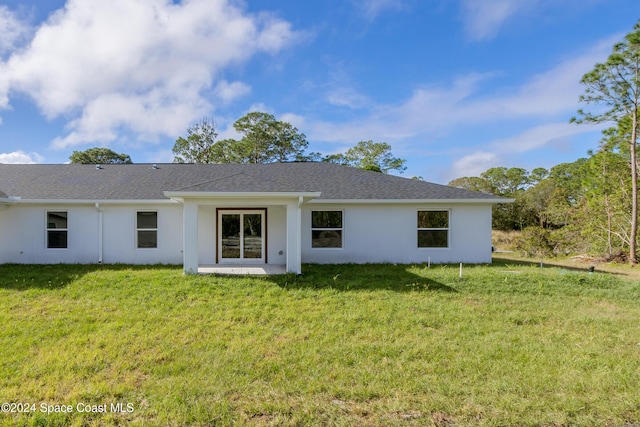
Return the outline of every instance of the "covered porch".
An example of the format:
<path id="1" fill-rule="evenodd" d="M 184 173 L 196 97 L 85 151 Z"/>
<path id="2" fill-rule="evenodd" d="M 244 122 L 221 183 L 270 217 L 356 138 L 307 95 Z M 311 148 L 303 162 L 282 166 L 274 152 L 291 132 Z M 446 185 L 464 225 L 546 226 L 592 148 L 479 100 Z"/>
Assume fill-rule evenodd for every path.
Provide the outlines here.
<path id="1" fill-rule="evenodd" d="M 167 196 L 183 205 L 183 266 L 185 274 L 265 275 L 290 273 L 301 274 L 301 207 L 305 201 L 319 196 L 319 193 L 242 193 L 164 192 Z"/>

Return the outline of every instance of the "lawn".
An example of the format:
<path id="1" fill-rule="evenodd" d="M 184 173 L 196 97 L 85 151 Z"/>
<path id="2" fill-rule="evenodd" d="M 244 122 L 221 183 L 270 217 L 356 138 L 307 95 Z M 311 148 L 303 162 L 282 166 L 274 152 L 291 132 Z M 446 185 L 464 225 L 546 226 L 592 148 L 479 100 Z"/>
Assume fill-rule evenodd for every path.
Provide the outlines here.
<path id="1" fill-rule="evenodd" d="M 183 276 L 180 267 L 82 266 L 0 266 L 0 403 L 0 425 L 76 426 L 236 426 L 622 426 L 640 423 L 640 284 L 621 275 L 522 264 L 499 260 L 491 266 L 465 266 L 460 279 L 458 266 L 394 265 L 303 266 L 304 274 L 255 278 Z"/>

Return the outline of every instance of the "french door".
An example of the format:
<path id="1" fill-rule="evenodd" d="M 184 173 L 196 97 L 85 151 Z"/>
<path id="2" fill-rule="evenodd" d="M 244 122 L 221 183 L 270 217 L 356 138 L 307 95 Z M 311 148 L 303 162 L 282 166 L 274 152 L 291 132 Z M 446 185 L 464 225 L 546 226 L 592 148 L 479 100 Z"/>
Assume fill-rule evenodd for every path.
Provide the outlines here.
<path id="1" fill-rule="evenodd" d="M 220 263 L 265 263 L 265 210 L 218 210 L 218 257 Z"/>

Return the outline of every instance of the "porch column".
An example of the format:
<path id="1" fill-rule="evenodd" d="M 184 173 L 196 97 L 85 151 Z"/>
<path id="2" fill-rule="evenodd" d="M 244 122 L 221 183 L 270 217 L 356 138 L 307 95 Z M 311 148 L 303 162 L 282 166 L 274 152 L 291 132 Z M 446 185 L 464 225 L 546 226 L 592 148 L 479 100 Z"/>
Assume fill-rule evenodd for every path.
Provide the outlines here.
<path id="1" fill-rule="evenodd" d="M 301 274 L 301 209 L 299 201 L 292 201 L 287 204 L 286 215 L 286 235 L 287 239 L 286 264 L 286 268 L 287 272 L 292 272 L 297 274 Z"/>
<path id="2" fill-rule="evenodd" d="M 183 207 L 183 266 L 185 274 L 197 274 L 198 270 L 198 205 L 194 202 L 186 201 L 185 199 Z"/>

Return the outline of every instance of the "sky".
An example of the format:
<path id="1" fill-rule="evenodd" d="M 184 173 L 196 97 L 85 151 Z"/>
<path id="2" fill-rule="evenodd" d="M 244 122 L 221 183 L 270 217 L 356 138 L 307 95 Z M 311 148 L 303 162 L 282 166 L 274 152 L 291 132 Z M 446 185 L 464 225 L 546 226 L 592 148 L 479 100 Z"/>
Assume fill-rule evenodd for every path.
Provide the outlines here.
<path id="1" fill-rule="evenodd" d="M 623 39 L 640 19 L 639 0 L 86 0 L 3 1 L 0 5 L 0 163 L 67 163 L 72 152 L 98 146 L 130 155 L 134 163 L 172 162 L 175 139 L 186 134 L 186 128 L 206 118 L 213 121 L 221 139 L 238 137 L 232 123 L 251 111 L 264 111 L 292 124 L 308 137 L 309 150 L 327 154 L 343 152 L 361 141 L 388 142 L 394 155 L 406 160 L 407 170 L 401 175 L 444 184 L 457 177 L 476 176 L 490 167 L 550 168 L 559 163 L 576 161 L 598 146 L 603 126 L 569 124 L 579 108 L 596 109 L 579 103 L 582 76 L 608 57 L 614 44 Z"/>

